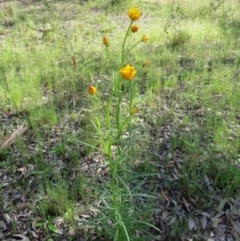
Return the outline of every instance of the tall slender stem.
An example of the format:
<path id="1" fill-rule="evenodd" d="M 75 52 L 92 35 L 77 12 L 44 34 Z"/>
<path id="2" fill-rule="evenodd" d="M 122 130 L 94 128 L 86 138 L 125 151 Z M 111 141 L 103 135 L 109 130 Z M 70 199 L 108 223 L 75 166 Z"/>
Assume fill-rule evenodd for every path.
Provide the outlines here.
<path id="1" fill-rule="evenodd" d="M 133 19 L 130 23 L 125 35 L 124 40 L 122 46 L 122 57 L 120 66 L 122 69 L 123 65 L 123 64 L 125 57 L 124 49 L 127 37 L 130 31 L 131 26 L 133 22 Z"/>
<path id="2" fill-rule="evenodd" d="M 129 54 L 130 51 L 137 45 L 143 41 L 141 40 L 139 41 L 135 44 L 127 51 L 126 50 L 126 55 Z"/>

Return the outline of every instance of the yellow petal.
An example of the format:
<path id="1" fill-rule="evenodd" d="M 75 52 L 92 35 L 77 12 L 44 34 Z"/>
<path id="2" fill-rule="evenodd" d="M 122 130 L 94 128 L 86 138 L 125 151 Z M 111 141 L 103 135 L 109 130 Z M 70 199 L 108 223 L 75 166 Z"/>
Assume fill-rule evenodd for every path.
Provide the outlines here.
<path id="1" fill-rule="evenodd" d="M 129 64 L 127 65 L 120 70 L 120 72 L 122 75 L 122 77 L 128 80 L 132 80 L 134 78 L 137 71 L 136 70 L 133 66 L 130 66 Z"/>
<path id="2" fill-rule="evenodd" d="M 139 19 L 141 15 L 141 10 L 140 12 L 139 8 L 137 8 L 131 7 L 128 12 L 129 18 L 133 21 L 138 20 Z"/>

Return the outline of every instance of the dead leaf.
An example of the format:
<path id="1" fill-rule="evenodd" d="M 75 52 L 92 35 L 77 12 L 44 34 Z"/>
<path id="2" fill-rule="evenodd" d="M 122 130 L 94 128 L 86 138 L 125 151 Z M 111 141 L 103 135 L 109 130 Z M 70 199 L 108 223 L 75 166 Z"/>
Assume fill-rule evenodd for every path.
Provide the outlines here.
<path id="1" fill-rule="evenodd" d="M 170 161 L 168 165 L 168 167 L 173 167 L 175 165 L 175 161 Z"/>
<path id="2" fill-rule="evenodd" d="M 232 233 L 235 238 L 235 240 L 240 240 L 240 236 L 238 234 L 236 230 L 232 230 Z"/>
<path id="3" fill-rule="evenodd" d="M 215 239 L 210 237 L 210 238 L 207 239 L 207 241 L 215 241 Z"/>
<path id="4" fill-rule="evenodd" d="M 12 237 L 11 241 L 30 241 L 26 236 L 19 234 L 14 234 L 16 235 L 12 235 Z"/>
<path id="5" fill-rule="evenodd" d="M 165 210 L 162 214 L 162 220 L 166 220 L 167 216 L 168 218 L 169 213 L 166 211 Z"/>
<path id="6" fill-rule="evenodd" d="M 166 201 L 170 202 L 170 200 L 162 188 L 161 189 L 161 193 Z"/>
<path id="7" fill-rule="evenodd" d="M 236 230 L 239 235 L 240 233 L 240 226 L 239 222 L 237 222 L 232 219 L 230 219 L 231 224 L 233 225 L 235 230 Z"/>
<path id="8" fill-rule="evenodd" d="M 0 231 L 5 231 L 7 228 L 6 224 L 2 221 L 0 221 Z"/>
<path id="9" fill-rule="evenodd" d="M 204 216 L 209 217 L 210 216 L 209 213 L 205 212 L 201 212 L 200 214 Z"/>
<path id="10" fill-rule="evenodd" d="M 189 216 L 188 222 L 189 228 L 190 230 L 194 229 L 195 231 L 197 228 L 197 223 L 195 219 L 190 215 Z"/>
<path id="11" fill-rule="evenodd" d="M 188 203 L 187 202 L 185 199 L 186 198 L 183 198 L 184 204 L 189 212 L 190 212 L 189 206 L 191 205 Z"/>
<path id="12" fill-rule="evenodd" d="M 215 240 L 223 240 L 221 238 L 223 237 L 226 229 L 224 228 L 226 227 L 217 227 L 219 228 L 215 229 L 215 237 L 214 235 Z"/>
<path id="13" fill-rule="evenodd" d="M 74 236 L 76 232 L 75 231 L 74 229 L 70 229 L 67 234 L 71 236 Z"/>
<path id="14" fill-rule="evenodd" d="M 221 221 L 222 223 L 223 218 L 218 216 L 218 214 L 216 218 L 215 216 L 212 221 L 212 227 L 216 228 Z"/>
<path id="15" fill-rule="evenodd" d="M 179 178 L 176 174 L 172 173 L 172 174 L 174 178 L 174 180 L 179 180 Z"/>
<path id="16" fill-rule="evenodd" d="M 22 168 L 18 168 L 17 171 L 22 172 L 20 173 L 24 174 L 28 171 L 27 170 L 25 167 L 20 167 Z"/>
<path id="17" fill-rule="evenodd" d="M 207 216 L 205 216 L 203 215 L 200 220 L 200 221 L 202 225 L 203 229 L 206 229 L 207 223 Z"/>
<path id="18" fill-rule="evenodd" d="M 174 170 L 174 171 L 176 175 L 180 178 L 182 178 L 182 176 L 175 167 Z"/>
<path id="19" fill-rule="evenodd" d="M 11 220 L 10 216 L 6 213 L 4 213 L 3 216 L 7 224 L 8 224 L 12 221 Z"/>
<path id="20" fill-rule="evenodd" d="M 195 205 L 196 205 L 196 200 L 190 197 L 189 196 L 189 200 Z"/>
<path id="21" fill-rule="evenodd" d="M 15 130 L 3 143 L 0 148 L 0 152 L 7 148 L 16 141 L 18 137 L 19 137 L 24 133 L 27 131 L 28 127 L 26 126 L 24 125 L 26 124 L 22 124 L 22 125 L 18 127 L 19 128 Z"/>

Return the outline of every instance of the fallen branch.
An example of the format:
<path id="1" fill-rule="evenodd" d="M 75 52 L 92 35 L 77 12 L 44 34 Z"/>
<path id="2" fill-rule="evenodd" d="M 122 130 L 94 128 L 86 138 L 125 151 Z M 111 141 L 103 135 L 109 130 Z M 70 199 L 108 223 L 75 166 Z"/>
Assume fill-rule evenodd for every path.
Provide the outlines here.
<path id="1" fill-rule="evenodd" d="M 12 145 L 17 139 L 19 137 L 27 131 L 28 127 L 29 126 L 25 126 L 25 124 L 22 124 L 22 125 L 18 127 L 19 128 L 14 131 L 13 132 L 3 143 L 0 148 L 0 152 L 1 152 L 5 149 L 6 149 Z"/>

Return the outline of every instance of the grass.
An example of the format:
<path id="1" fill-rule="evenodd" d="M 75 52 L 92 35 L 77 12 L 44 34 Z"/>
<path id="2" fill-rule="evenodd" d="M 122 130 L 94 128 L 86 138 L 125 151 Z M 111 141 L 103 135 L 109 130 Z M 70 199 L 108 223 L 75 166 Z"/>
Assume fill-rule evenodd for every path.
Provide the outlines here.
<path id="1" fill-rule="evenodd" d="M 189 228 L 188 217 L 185 211 L 172 214 L 171 206 L 164 206 L 166 202 L 185 200 L 203 212 L 216 209 L 224 198 L 238 199 L 239 193 L 238 188 L 240 184 L 239 155 L 240 142 L 239 123 L 239 24 L 240 19 L 236 0 L 222 1 L 202 1 L 196 4 L 193 0 L 175 1 L 108 1 L 97 0 L 78 3 L 62 1 L 53 2 L 43 1 L 22 4 L 11 2 L 5 3 L 0 14 L 0 108 L 2 119 L 0 126 L 0 139 L 5 140 L 22 121 L 31 128 L 16 143 L 13 147 L 1 153 L 0 168 L 15 181 L 24 175 L 24 180 L 16 184 L 7 179 L 0 187 L 0 194 L 15 187 L 21 195 L 25 195 L 37 220 L 36 227 L 48 238 L 55 239 L 61 229 L 55 220 L 60 217 L 65 230 L 75 230 L 71 240 L 83 233 L 91 240 L 97 235 L 100 240 L 180 240 L 182 234 L 190 238 L 201 232 Z M 143 15 L 136 22 L 140 29 L 125 40 L 127 50 L 145 34 L 150 36 L 150 43 L 139 43 L 122 61 L 122 45 L 129 22 L 127 14 L 128 8 L 136 5 L 143 10 Z M 118 71 L 130 62 L 137 70 L 137 76 L 131 81 L 122 80 Z M 97 95 L 88 95 L 89 84 L 97 88 Z M 164 228 L 163 222 L 158 222 L 157 213 L 162 219 L 166 216 L 168 228 Z M 108 48 L 101 43 L 104 35 L 111 41 Z M 12 201 L 7 210 L 10 214 L 16 204 Z M 5 202 L 0 196 L 0 204 Z M 150 61 L 150 65 L 146 66 L 146 61 Z M 183 202 L 182 209 L 187 207 Z M 135 108 L 136 113 L 130 113 Z"/>

